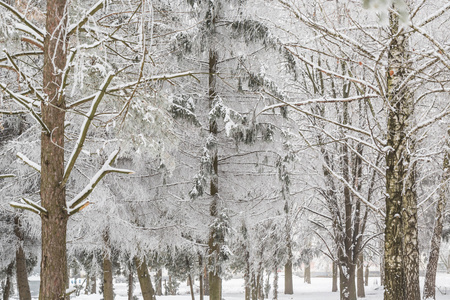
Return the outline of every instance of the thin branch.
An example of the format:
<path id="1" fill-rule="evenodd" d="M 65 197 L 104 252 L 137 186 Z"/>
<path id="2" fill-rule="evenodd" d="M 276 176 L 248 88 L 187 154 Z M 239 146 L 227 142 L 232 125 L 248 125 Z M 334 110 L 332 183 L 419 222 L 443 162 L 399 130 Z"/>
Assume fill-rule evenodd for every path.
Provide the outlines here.
<path id="1" fill-rule="evenodd" d="M 81 28 L 89 19 L 92 16 L 98 11 L 104 7 L 104 0 L 101 0 L 92 6 L 92 7 L 83 17 L 82 19 L 78 21 L 79 22 L 75 24 L 70 26 L 68 30 L 68 34 L 69 36 L 73 34 Z"/>
<path id="2" fill-rule="evenodd" d="M 92 192 L 96 186 L 105 175 L 109 173 L 116 172 L 114 173 L 133 174 L 135 171 L 124 169 L 120 169 L 112 167 L 111 165 L 115 160 L 118 156 L 119 150 L 115 150 L 117 151 L 113 151 L 102 167 L 94 176 L 86 187 L 68 203 L 69 211 L 68 210 L 69 216 L 73 210 L 78 208 L 79 204 L 81 204 Z"/>
<path id="3" fill-rule="evenodd" d="M 14 174 L 0 174 L 0 179 L 7 178 L 11 178 L 17 176 Z"/>
<path id="4" fill-rule="evenodd" d="M 45 30 L 39 28 L 35 25 L 29 21 L 28 21 L 26 17 L 13 7 L 9 5 L 3 1 L 0 1 L 0 6 L 2 6 L 4 7 L 12 13 L 24 24 L 29 28 L 31 29 L 38 35 L 43 39 Z"/>
<path id="5" fill-rule="evenodd" d="M 38 164 L 34 162 L 29 159 L 23 154 L 19 152 L 15 155 L 19 158 L 26 164 L 33 168 L 34 169 L 39 172 L 41 172 L 41 166 Z"/>
<path id="6" fill-rule="evenodd" d="M 105 94 L 107 88 L 111 82 L 115 75 L 114 73 L 110 73 L 107 77 L 102 85 L 101 89 L 96 95 L 90 109 L 82 126 L 81 131 L 79 135 L 78 140 L 75 145 L 73 151 L 65 169 L 63 180 L 61 184 L 65 185 L 69 178 L 71 172 L 80 153 L 82 149 L 91 123 L 95 116 L 98 107 Z"/>

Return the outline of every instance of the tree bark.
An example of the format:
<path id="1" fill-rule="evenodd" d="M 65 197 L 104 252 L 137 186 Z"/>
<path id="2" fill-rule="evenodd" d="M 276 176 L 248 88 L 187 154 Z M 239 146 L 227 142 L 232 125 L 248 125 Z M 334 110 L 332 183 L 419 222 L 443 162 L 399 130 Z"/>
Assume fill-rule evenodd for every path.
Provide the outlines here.
<path id="1" fill-rule="evenodd" d="M 193 286 L 193 282 L 191 274 L 189 272 L 188 276 L 189 286 L 190 288 L 191 300 L 195 300 L 194 290 Z"/>
<path id="2" fill-rule="evenodd" d="M 415 166 L 411 162 L 410 153 L 414 153 L 414 143 L 411 137 L 407 136 L 413 113 L 413 98 L 407 85 L 402 84 L 409 74 L 410 67 L 408 37 L 400 25 L 399 18 L 395 12 L 391 12 L 389 29 L 392 39 L 388 53 L 387 96 L 390 107 L 388 114 L 387 127 L 387 146 L 389 150 L 386 155 L 386 206 L 385 229 L 385 285 L 384 300 L 397 300 L 401 299 L 420 300 L 419 277 L 419 258 L 417 234 L 417 198 L 415 190 Z"/>
<path id="3" fill-rule="evenodd" d="M 23 249 L 23 242 L 24 238 L 23 233 L 20 227 L 20 221 L 19 216 L 14 216 L 14 232 L 19 242 L 18 247 L 16 251 L 16 272 L 17 286 L 20 300 L 31 300 L 31 296 L 28 279 L 28 275 L 26 263 L 26 258 L 25 253 Z"/>
<path id="4" fill-rule="evenodd" d="M 156 280 L 155 284 L 156 290 L 156 295 L 158 296 L 162 296 L 162 270 L 161 268 L 157 270 L 156 276 Z M 203 300 L 202 298 L 201 300 Z"/>
<path id="5" fill-rule="evenodd" d="M 364 263 L 363 254 L 362 252 L 358 255 L 357 266 L 357 294 L 358 298 L 365 298 L 364 279 Z"/>
<path id="6" fill-rule="evenodd" d="M 439 258 L 441 240 L 443 225 L 444 213 L 447 201 L 447 195 L 448 191 L 447 186 L 447 181 L 449 178 L 449 153 L 445 153 L 443 165 L 444 173 L 441 183 L 439 198 L 436 209 L 436 214 L 434 228 L 432 237 L 431 242 L 430 253 L 427 266 L 424 285 L 423 295 L 423 299 L 435 299 L 435 295 L 436 275 Z"/>
<path id="7" fill-rule="evenodd" d="M 337 292 L 338 290 L 338 283 L 337 285 L 338 279 L 338 270 L 337 263 L 333 261 L 332 266 L 332 292 Z"/>
<path id="8" fill-rule="evenodd" d="M 91 289 L 90 293 L 92 294 L 96 294 L 97 292 L 97 284 L 96 277 L 94 274 L 91 278 Z"/>
<path id="9" fill-rule="evenodd" d="M 112 266 L 110 249 L 109 242 L 109 237 L 108 233 L 105 233 L 103 237 L 105 244 L 104 248 L 105 247 L 103 255 L 103 296 L 104 300 L 113 300 L 114 298 L 113 285 L 113 271 Z"/>
<path id="10" fill-rule="evenodd" d="M 128 279 L 128 290 L 127 295 L 128 293 L 128 300 L 133 300 L 134 281 L 134 278 L 131 266 L 130 266 L 129 270 Z"/>
<path id="11" fill-rule="evenodd" d="M 278 281 L 279 277 L 278 272 L 278 267 L 275 267 L 274 270 L 273 288 L 273 300 L 278 300 Z"/>
<path id="12" fill-rule="evenodd" d="M 369 273 L 370 273 L 369 269 L 369 265 L 367 264 L 365 267 L 365 276 L 364 285 L 367 286 L 368 286 L 369 278 Z"/>
<path id="13" fill-rule="evenodd" d="M 143 300 L 154 300 L 156 299 L 153 288 L 150 275 L 148 269 L 147 263 L 145 258 L 141 259 L 137 257 L 134 258 L 135 265 L 137 269 L 138 277 L 142 293 Z"/>
<path id="14" fill-rule="evenodd" d="M 10 294 L 12 288 L 12 284 L 11 280 L 13 275 L 14 262 L 13 262 L 9 264 L 6 271 L 6 280 L 3 292 L 3 300 L 9 300 Z"/>
<path id="15" fill-rule="evenodd" d="M 306 265 L 305 263 L 304 276 L 304 282 L 308 284 L 311 284 L 311 266 L 309 262 Z"/>
<path id="16" fill-rule="evenodd" d="M 41 204 L 47 211 L 46 215 L 41 216 L 42 223 L 41 236 L 42 241 L 41 274 L 39 299 L 52 300 L 58 300 L 65 299 L 67 272 L 66 243 L 66 233 L 68 217 L 66 206 L 66 192 L 63 184 L 64 166 L 64 132 L 65 110 L 65 98 L 58 93 L 62 83 L 62 71 L 66 65 L 66 54 L 67 48 L 65 39 L 67 23 L 67 15 L 66 0 L 48 0 L 46 6 L 46 33 L 44 39 L 44 52 L 43 85 L 47 100 L 42 102 L 41 107 L 42 121 L 47 127 L 49 131 L 42 130 L 41 139 L 41 173 L 40 188 Z"/>
<path id="17" fill-rule="evenodd" d="M 292 262 L 290 257 L 285 265 L 285 289 L 284 294 L 288 294 L 292 295 L 293 293 L 293 289 L 292 270 Z"/>

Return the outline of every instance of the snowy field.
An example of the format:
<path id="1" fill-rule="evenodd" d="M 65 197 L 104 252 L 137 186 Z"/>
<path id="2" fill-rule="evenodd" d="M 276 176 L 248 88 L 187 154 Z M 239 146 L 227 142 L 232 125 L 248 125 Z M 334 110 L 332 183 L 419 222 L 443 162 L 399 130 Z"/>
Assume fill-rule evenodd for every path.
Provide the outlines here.
<path id="1" fill-rule="evenodd" d="M 331 286 L 332 282 L 331 278 L 312 278 L 312 284 L 303 283 L 303 278 L 298 277 L 294 277 L 294 295 L 283 295 L 284 278 L 280 276 L 279 285 L 279 300 L 289 300 L 293 299 L 304 300 L 339 300 L 339 293 L 331 293 Z M 244 300 L 243 279 L 239 278 L 235 278 L 223 282 L 223 300 Z M 437 283 L 438 289 L 436 293 L 436 300 L 450 300 L 450 274 L 439 273 L 437 276 Z M 378 277 L 371 277 L 369 280 L 369 286 L 366 287 L 366 299 L 371 300 L 383 300 L 383 291 L 379 284 L 380 281 Z M 173 296 L 158 296 L 157 300 L 191 300 L 189 293 L 189 288 L 185 283 L 181 283 L 179 289 L 179 295 Z M 114 283 L 114 291 L 116 295 L 115 300 L 127 300 L 127 287 L 126 283 Z M 78 300 L 98 300 L 102 299 L 102 295 L 98 294 L 86 295 L 82 294 L 76 297 L 72 296 L 71 299 Z M 138 299 L 142 299 L 140 291 L 139 284 L 137 283 L 134 290 L 134 294 Z M 195 295 L 196 300 L 199 300 L 199 294 Z M 208 300 L 209 297 L 205 296 L 205 300 Z M 270 299 L 272 299 L 272 294 L 270 293 Z M 420 282 L 423 283 L 423 277 Z"/>

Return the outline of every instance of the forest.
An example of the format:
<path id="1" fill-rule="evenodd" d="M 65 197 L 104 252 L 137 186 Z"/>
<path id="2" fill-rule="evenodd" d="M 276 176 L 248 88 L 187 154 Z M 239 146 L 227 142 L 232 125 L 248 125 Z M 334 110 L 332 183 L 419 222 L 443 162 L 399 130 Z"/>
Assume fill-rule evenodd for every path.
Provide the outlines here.
<path id="1" fill-rule="evenodd" d="M 331 285 L 321 287 L 342 300 L 364 298 L 369 276 L 377 276 L 382 291 L 378 300 L 439 300 L 438 275 L 450 271 L 450 220 L 447 207 L 450 155 L 450 0 L 0 0 L 0 280 L 3 299 L 32 300 L 28 277 L 39 276 L 39 300 L 75 299 L 80 294 L 98 294 L 97 299 L 114 300 L 117 278 L 126 278 L 129 300 L 136 299 L 134 285 L 140 284 L 140 299 L 153 300 L 176 294 L 180 283 L 188 283 L 191 300 L 224 300 L 224 282 L 239 275 L 242 280 L 242 300 L 308 299 L 294 295 L 294 277 L 300 275 L 308 285 L 315 271 L 327 270 Z M 74 277 L 83 277 L 82 285 L 69 284 Z"/>

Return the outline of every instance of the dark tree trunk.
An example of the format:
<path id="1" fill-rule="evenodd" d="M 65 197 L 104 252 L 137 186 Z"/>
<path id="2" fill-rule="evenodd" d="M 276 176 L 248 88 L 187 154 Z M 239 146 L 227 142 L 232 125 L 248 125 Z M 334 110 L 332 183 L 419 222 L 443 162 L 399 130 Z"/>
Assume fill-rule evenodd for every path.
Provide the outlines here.
<path id="1" fill-rule="evenodd" d="M 449 155 L 450 154 L 446 153 L 444 158 L 443 167 L 444 171 L 444 175 L 441 181 L 442 185 L 440 191 L 439 198 L 436 209 L 434 229 L 431 241 L 430 253 L 427 266 L 425 278 L 423 295 L 423 299 L 435 299 L 435 295 L 436 275 L 439 258 L 441 240 L 443 224 L 444 212 L 446 206 L 448 189 L 446 188 L 449 175 Z"/>
<path id="2" fill-rule="evenodd" d="M 128 279 L 128 290 L 127 295 L 128 293 L 128 300 L 133 300 L 134 281 L 134 278 L 131 266 L 130 266 L 129 270 Z"/>
<path id="3" fill-rule="evenodd" d="M 273 290 L 273 300 L 278 300 L 278 281 L 279 277 L 278 273 L 278 269 L 276 266 L 274 269 Z"/>
<path id="4" fill-rule="evenodd" d="M 109 235 L 105 232 L 104 237 L 105 247 L 103 255 L 103 296 L 104 300 L 113 300 L 114 298 L 113 285 L 113 271 L 112 266 L 110 249 L 109 242 Z"/>
<path id="5" fill-rule="evenodd" d="M 251 278 L 251 274 L 249 258 L 249 253 L 250 252 L 246 251 L 245 256 L 245 262 L 246 264 L 244 276 L 245 288 L 245 295 L 244 299 L 246 300 L 250 300 L 251 299 L 252 283 Z"/>
<path id="6" fill-rule="evenodd" d="M 42 222 L 41 236 L 42 246 L 40 293 L 39 298 L 47 300 L 60 300 L 66 298 L 65 292 L 67 287 L 66 233 L 68 217 L 66 206 L 66 191 L 63 183 L 64 169 L 64 132 L 65 110 L 65 98 L 58 93 L 62 82 L 62 71 L 66 65 L 66 52 L 68 48 L 64 39 L 67 25 L 67 19 L 66 0 L 47 0 L 46 5 L 46 31 L 44 43 L 43 87 L 49 103 L 42 102 L 41 107 L 42 121 L 47 127 L 49 131 L 42 130 L 41 139 L 41 178 L 40 187 L 41 205 L 46 209 L 47 214 L 41 216 Z"/>
<path id="7" fill-rule="evenodd" d="M 137 269 L 138 277 L 142 293 L 143 300 L 156 300 L 155 296 L 154 291 L 152 284 L 150 275 L 148 269 L 147 263 L 145 258 L 141 260 L 137 257 L 134 258 L 135 265 Z"/>
<path id="8" fill-rule="evenodd" d="M 20 300 L 31 300 L 31 296 L 28 279 L 28 275 L 26 263 L 26 258 L 25 253 L 23 249 L 23 242 L 24 238 L 23 233 L 20 227 L 20 221 L 19 216 L 15 216 L 14 221 L 15 225 L 14 228 L 14 232 L 19 241 L 18 247 L 16 251 L 16 272 L 17 286 Z"/>
<path id="9" fill-rule="evenodd" d="M 337 292 L 338 290 L 338 270 L 337 263 L 333 261 L 332 266 L 332 292 Z"/>
<path id="10" fill-rule="evenodd" d="M 357 294 L 358 298 L 365 298 L 364 279 L 364 263 L 363 254 L 362 252 L 358 255 L 357 266 Z"/>
<path id="11" fill-rule="evenodd" d="M 191 274 L 188 274 L 188 280 L 190 289 L 191 299 L 191 300 L 195 300 L 194 290 L 193 286 L 193 282 Z"/>
<path id="12" fill-rule="evenodd" d="M 92 294 L 96 294 L 97 292 L 97 284 L 96 277 L 94 274 L 91 278 L 91 289 L 90 293 Z"/>
<path id="13" fill-rule="evenodd" d="M 209 289 L 210 291 L 209 284 L 209 277 L 208 273 L 209 274 L 207 270 L 207 269 L 206 265 L 204 269 L 204 274 L 203 279 L 204 277 L 204 295 L 209 296 Z"/>

